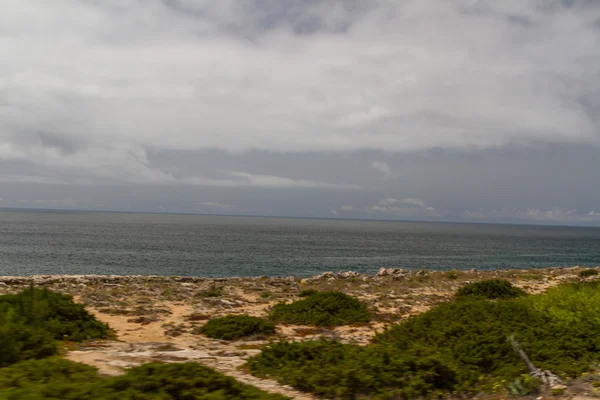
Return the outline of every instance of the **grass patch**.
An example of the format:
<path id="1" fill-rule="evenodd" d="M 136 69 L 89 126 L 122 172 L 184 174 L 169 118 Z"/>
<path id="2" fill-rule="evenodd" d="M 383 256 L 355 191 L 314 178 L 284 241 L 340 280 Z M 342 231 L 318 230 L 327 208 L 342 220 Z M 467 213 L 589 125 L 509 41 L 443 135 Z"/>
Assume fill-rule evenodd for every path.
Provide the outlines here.
<path id="1" fill-rule="evenodd" d="M 294 302 L 290 304 L 281 303 L 274 306 L 270 316 L 273 321 L 304 325 L 323 326 L 337 326 L 361 323 L 368 323 L 371 319 L 371 314 L 364 303 L 352 297 L 340 292 L 317 292 L 307 296 L 305 299 Z"/>
<path id="2" fill-rule="evenodd" d="M 509 281 L 500 279 L 492 279 L 468 284 L 461 287 L 456 294 L 457 297 L 464 297 L 468 296 L 479 297 L 487 299 L 509 299 L 524 296 L 527 294 L 522 289 L 515 287 Z"/>
<path id="3" fill-rule="evenodd" d="M 261 318 L 244 315 L 228 315 L 223 317 L 210 320 L 196 331 L 212 338 L 226 340 L 233 340 L 253 335 L 270 335 L 275 333 L 276 328 L 274 324 Z"/>

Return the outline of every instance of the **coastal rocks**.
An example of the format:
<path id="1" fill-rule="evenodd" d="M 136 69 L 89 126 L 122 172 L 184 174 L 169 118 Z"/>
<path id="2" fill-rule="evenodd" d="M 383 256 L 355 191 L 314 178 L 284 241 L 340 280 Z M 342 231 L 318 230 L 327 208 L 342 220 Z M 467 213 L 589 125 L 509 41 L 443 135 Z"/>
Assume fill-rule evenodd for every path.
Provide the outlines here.
<path id="1" fill-rule="evenodd" d="M 330 281 L 348 279 L 352 278 L 366 280 L 370 277 L 368 275 L 364 275 L 358 272 L 354 271 L 339 271 L 338 273 L 334 273 L 329 271 L 323 273 L 309 278 L 305 278 L 300 280 L 300 284 L 307 284 L 313 282 L 326 281 Z"/>
<path id="2" fill-rule="evenodd" d="M 349 271 L 345 272 L 338 272 L 336 276 L 337 278 L 342 279 L 353 278 L 357 278 L 361 276 L 361 274 L 355 271 Z"/>
<path id="3" fill-rule="evenodd" d="M 407 277 L 410 273 L 407 271 L 403 269 L 399 268 L 389 268 L 381 267 L 375 276 L 378 277 L 389 276 L 402 278 Z"/>

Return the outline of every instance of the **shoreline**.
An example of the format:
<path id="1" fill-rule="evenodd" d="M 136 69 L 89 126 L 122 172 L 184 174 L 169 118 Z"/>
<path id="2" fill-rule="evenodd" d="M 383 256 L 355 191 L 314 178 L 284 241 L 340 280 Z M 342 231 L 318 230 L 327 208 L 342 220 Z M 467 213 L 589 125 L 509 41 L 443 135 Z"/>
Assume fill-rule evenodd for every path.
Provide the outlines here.
<path id="1" fill-rule="evenodd" d="M 479 270 L 475 268 L 467 269 L 451 269 L 437 270 L 424 268 L 420 269 L 392 268 L 381 267 L 377 273 L 370 274 L 354 271 L 325 271 L 319 274 L 310 276 L 300 275 L 240 275 L 225 277 L 212 277 L 193 275 L 155 275 L 133 274 L 129 275 L 113 274 L 41 274 L 19 275 L 0 275 L 0 282 L 18 282 L 27 280 L 51 282 L 61 280 L 75 280 L 79 279 L 100 280 L 129 280 L 133 279 L 160 280 L 171 280 L 177 282 L 201 282 L 209 280 L 215 281 L 242 280 L 289 279 L 308 280 L 329 277 L 342 278 L 361 277 L 373 278 L 390 275 L 400 275 L 404 276 L 430 274 L 440 274 L 449 272 L 483 274 L 485 275 L 499 273 L 541 272 L 583 269 L 600 269 L 600 265 L 576 265 L 572 266 L 560 266 L 536 268 L 507 268 L 484 270 Z"/>
<path id="2" fill-rule="evenodd" d="M 364 281 L 389 276 L 396 280 L 409 279 L 413 276 L 418 276 L 448 274 L 469 274 L 475 276 L 500 276 L 517 277 L 524 274 L 559 274 L 565 271 L 572 271 L 584 269 L 595 269 L 600 270 L 600 265 L 594 266 L 586 266 L 576 265 L 566 267 L 562 266 L 552 267 L 521 269 L 510 269 L 478 270 L 474 268 L 469 270 L 454 269 L 444 270 L 389 268 L 381 267 L 377 273 L 373 274 L 362 273 L 354 271 L 340 271 L 336 272 L 328 271 L 312 276 L 297 275 L 275 276 L 246 276 L 242 275 L 227 277 L 214 277 L 179 275 L 147 275 L 139 274 L 127 275 L 105 274 L 42 274 L 20 275 L 0 275 L 0 283 L 13 284 L 33 283 L 38 284 L 47 284 L 73 281 L 81 283 L 85 281 L 100 283 L 113 283 L 137 281 L 165 281 L 185 283 L 198 283 L 210 281 L 215 282 L 258 281 L 297 281 L 301 283 L 306 283 L 326 279 L 342 280 L 347 279 L 359 279 Z"/>

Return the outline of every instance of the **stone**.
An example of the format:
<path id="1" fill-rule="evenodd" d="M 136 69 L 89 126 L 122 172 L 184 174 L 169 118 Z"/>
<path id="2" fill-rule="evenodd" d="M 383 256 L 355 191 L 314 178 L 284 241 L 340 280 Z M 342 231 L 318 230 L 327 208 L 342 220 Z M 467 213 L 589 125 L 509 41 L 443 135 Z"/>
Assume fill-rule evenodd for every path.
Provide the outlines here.
<path id="1" fill-rule="evenodd" d="M 342 279 L 359 277 L 360 275 L 361 274 L 355 271 L 351 271 L 341 272 L 341 271 L 337 273 L 337 277 Z"/>

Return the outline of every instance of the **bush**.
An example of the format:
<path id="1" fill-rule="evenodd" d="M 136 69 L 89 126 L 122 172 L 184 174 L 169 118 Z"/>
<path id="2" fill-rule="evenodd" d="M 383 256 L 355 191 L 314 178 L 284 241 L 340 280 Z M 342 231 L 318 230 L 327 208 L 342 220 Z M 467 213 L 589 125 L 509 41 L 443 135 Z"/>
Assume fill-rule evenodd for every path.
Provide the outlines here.
<path id="1" fill-rule="evenodd" d="M 2 311 L 0 311 L 0 367 L 4 367 L 23 360 L 44 358 L 56 354 L 57 350 L 57 343 L 49 333 L 39 328 L 34 328 L 23 324 L 18 321 L 13 321 L 7 320 L 6 316 L 10 314 L 10 310 L 2 315 Z"/>
<path id="2" fill-rule="evenodd" d="M 459 272 L 456 270 L 451 270 L 446 273 L 446 277 L 449 279 L 455 280 L 459 278 Z"/>
<path id="3" fill-rule="evenodd" d="M 507 339 L 513 335 L 537 368 L 553 372 L 564 377 L 574 377 L 590 370 L 590 365 L 597 365 L 600 357 L 600 282 L 563 285 L 552 289 L 545 294 L 501 301 L 491 301 L 473 296 L 466 296 L 460 301 L 444 303 L 424 313 L 414 316 L 377 335 L 372 346 L 362 347 L 327 341 L 295 343 L 277 343 L 263 349 L 261 354 L 250 359 L 247 365 L 256 376 L 275 376 L 280 382 L 330 398 L 349 399 L 364 397 L 371 398 L 398 398 L 433 397 L 443 393 L 455 392 L 467 395 L 483 391 L 491 392 L 501 390 L 519 393 L 535 392 L 537 383 L 523 378 L 529 371 Z"/>
<path id="4" fill-rule="evenodd" d="M 271 315 L 271 320 L 295 324 L 321 326 L 336 326 L 360 323 L 365 323 L 371 321 L 371 314 L 368 310 L 366 305 L 358 300 L 343 293 L 337 292 L 317 292 L 307 296 L 305 299 L 294 302 L 290 304 L 281 303 L 274 306 Z"/>
<path id="5" fill-rule="evenodd" d="M 41 361 L 22 363 L 0 370 L 0 398 L 8 400 L 119 400 L 174 400 L 178 399 L 211 400 L 245 399 L 250 400 L 284 400 L 284 396 L 266 393 L 254 387 L 243 384 L 197 363 L 167 364 L 158 364 L 150 363 L 131 369 L 123 376 L 108 378 L 99 378 L 93 368 L 69 361 L 48 359 Z"/>
<path id="6" fill-rule="evenodd" d="M 501 376 L 517 377 L 522 373 L 527 372 L 525 366 L 507 340 L 511 334 L 515 334 L 523 347 L 527 348 L 525 339 L 530 339 L 526 335 L 530 331 L 529 326 L 541 324 L 540 317 L 522 302 L 491 302 L 484 300 L 475 300 L 442 304 L 422 314 L 411 317 L 406 321 L 376 336 L 376 342 L 390 344 L 402 351 L 417 354 L 439 354 L 446 360 L 456 366 L 462 383 L 468 387 L 476 382 L 480 374 L 491 374 Z"/>
<path id="7" fill-rule="evenodd" d="M 299 294 L 300 297 L 307 297 L 318 293 L 318 291 L 313 289 L 303 289 Z"/>
<path id="8" fill-rule="evenodd" d="M 580 270 L 579 276 L 583 278 L 587 277 L 594 276 L 598 275 L 599 273 L 597 270 L 593 269 L 585 269 L 581 271 Z"/>
<path id="9" fill-rule="evenodd" d="M 294 342 L 280 342 L 264 347 L 260 354 L 249 359 L 247 364 L 252 373 L 260 377 L 276 376 L 280 383 L 292 386 L 300 390 L 311 392 L 326 398 L 343 399 L 353 399 L 365 397 L 378 399 L 405 398 L 415 398 L 431 394 L 452 391 L 456 382 L 456 376 L 452 368 L 436 357 L 427 357 L 407 356 L 393 348 L 382 346 L 365 348 L 360 346 L 344 344 L 323 339 L 318 341 Z"/>
<path id="10" fill-rule="evenodd" d="M 247 336 L 261 334 L 266 335 L 270 335 L 275 333 L 276 326 L 272 323 L 261 318 L 253 317 L 246 315 L 227 315 L 227 316 L 210 320 L 199 329 L 199 332 L 211 338 L 227 340 L 232 340 Z"/>
<path id="11" fill-rule="evenodd" d="M 218 286 L 214 286 L 204 290 L 203 290 L 197 293 L 197 296 L 200 297 L 210 298 L 215 297 L 220 297 L 222 296 L 224 292 L 222 287 Z"/>
<path id="12" fill-rule="evenodd" d="M 513 286 L 509 281 L 498 279 L 491 279 L 465 285 L 459 289 L 456 295 L 458 297 L 472 296 L 476 297 L 480 297 L 488 299 L 508 299 L 520 297 L 527 294 L 519 288 Z"/>
<path id="13" fill-rule="evenodd" d="M 87 365 L 73 362 L 59 358 L 49 358 L 42 360 L 31 360 L 20 362 L 6 368 L 0 368 L 0 389 L 15 388 L 24 388 L 36 385 L 57 382 L 86 383 L 98 380 L 97 369 Z"/>
<path id="14" fill-rule="evenodd" d="M 5 314 L 11 310 L 11 319 L 16 320 L 28 326 L 42 329 L 52 335 L 55 339 L 60 340 L 66 339 L 74 341 L 78 341 L 109 337 L 109 330 L 107 325 L 99 321 L 80 304 L 75 303 L 69 295 L 52 292 L 46 289 L 38 289 L 33 286 L 17 294 L 0 296 L 0 310 Z"/>
<path id="15" fill-rule="evenodd" d="M 0 295 L 0 367 L 6 366 L 22 360 L 44 358 L 54 355 L 58 349 L 56 341 L 65 339 L 79 341 L 87 339 L 104 338 L 109 336 L 108 326 L 95 319 L 95 317 L 87 312 L 82 305 L 74 303 L 71 297 L 46 290 L 31 287 L 15 295 Z"/>
<path id="16" fill-rule="evenodd" d="M 508 379 L 517 378 L 519 374 L 527 372 L 524 365 L 507 341 L 507 337 L 513 333 L 536 367 L 564 375 L 575 376 L 588 370 L 590 363 L 600 358 L 600 337 L 597 333 L 600 329 L 600 292 L 595 285 L 563 285 L 549 290 L 546 294 L 499 302 L 492 302 L 484 300 L 466 300 L 453 303 L 446 303 L 397 325 L 376 337 L 377 342 L 391 343 L 398 348 L 409 352 L 426 350 L 440 354 L 457 365 L 459 371 L 465 372 L 461 376 L 461 381 L 474 383 L 477 376 L 481 373 Z"/>

